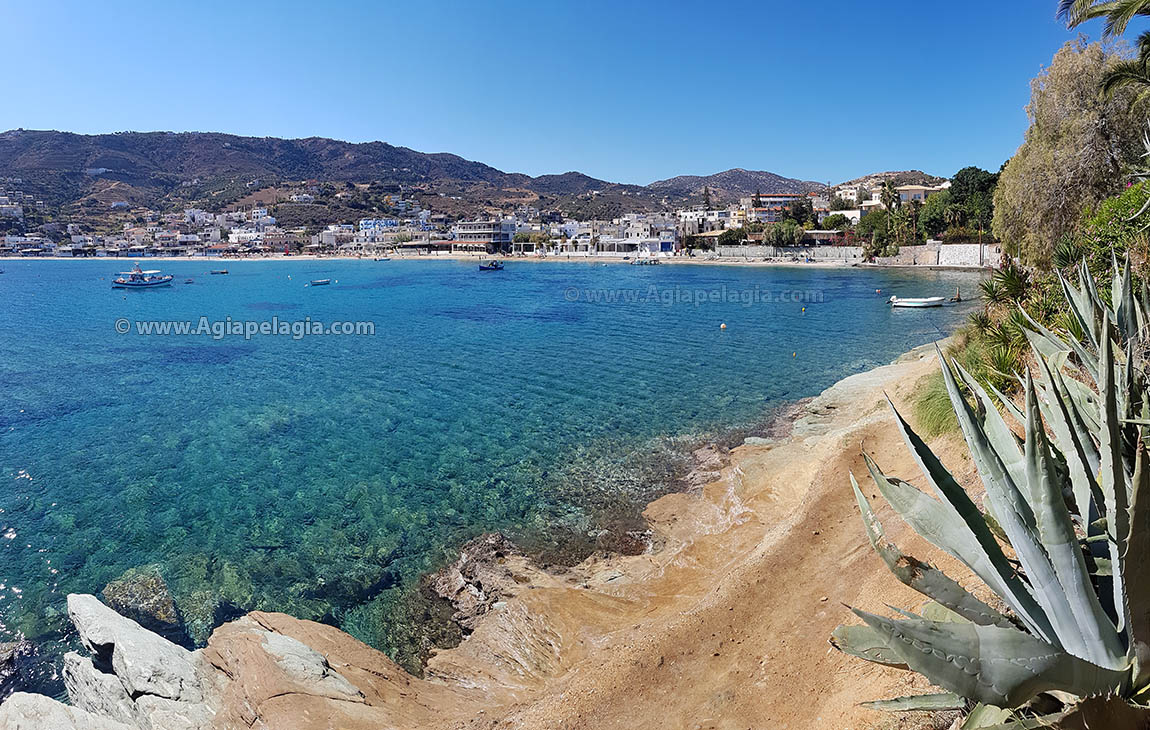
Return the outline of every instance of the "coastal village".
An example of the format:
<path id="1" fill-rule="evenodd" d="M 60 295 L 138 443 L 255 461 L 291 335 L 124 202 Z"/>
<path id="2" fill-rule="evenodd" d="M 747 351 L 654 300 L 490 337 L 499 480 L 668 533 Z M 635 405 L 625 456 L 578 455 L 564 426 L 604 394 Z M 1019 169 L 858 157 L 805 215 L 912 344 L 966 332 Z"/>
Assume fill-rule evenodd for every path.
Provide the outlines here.
<path id="1" fill-rule="evenodd" d="M 117 233 L 98 233 L 81 220 L 45 223 L 25 233 L 5 235 L 0 243 L 0 256 L 33 257 L 256 257 L 298 255 L 354 257 L 468 255 L 634 258 L 661 259 L 688 256 L 729 259 L 888 263 L 898 265 L 997 266 L 1002 250 L 995 242 L 943 246 L 941 241 L 927 239 L 887 257 L 868 256 L 853 230 L 868 214 L 888 209 L 892 189 L 899 205 L 921 207 L 933 194 L 949 189 L 951 183 L 894 185 L 878 177 L 806 193 L 754 193 L 728 205 L 711 204 L 708 190 L 705 203 L 666 212 L 627 213 L 608 220 L 571 220 L 560 213 L 523 205 L 508 213 L 456 220 L 423 207 L 414 197 L 388 196 L 389 215 L 330 224 L 318 229 L 283 224 L 273 213 L 274 205 L 254 204 L 216 213 L 198 208 L 167 212 L 130 205 L 127 201 L 112 201 L 107 208 L 126 219 Z M 1 178 L 0 183 L 0 219 L 21 220 L 27 213 L 44 211 L 45 203 L 20 190 L 20 178 Z M 304 185 L 274 203 L 282 209 L 316 204 L 318 189 L 314 183 Z M 793 215 L 797 207 L 817 228 L 788 228 L 785 241 L 769 233 Z"/>

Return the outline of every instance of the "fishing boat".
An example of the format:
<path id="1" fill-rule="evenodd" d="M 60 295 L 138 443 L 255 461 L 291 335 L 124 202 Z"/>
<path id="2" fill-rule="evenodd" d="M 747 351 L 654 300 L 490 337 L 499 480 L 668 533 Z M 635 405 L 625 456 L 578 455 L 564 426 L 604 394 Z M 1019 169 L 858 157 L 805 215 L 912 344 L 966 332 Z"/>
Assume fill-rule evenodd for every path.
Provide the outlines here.
<path id="1" fill-rule="evenodd" d="M 319 279 L 317 280 L 313 280 L 309 282 L 309 286 L 325 286 L 331 284 L 331 279 Z"/>
<path id="2" fill-rule="evenodd" d="M 479 264 L 479 271 L 499 271 L 505 268 L 504 264 L 500 261 L 494 261 L 489 264 Z"/>
<path id="3" fill-rule="evenodd" d="M 162 275 L 159 270 L 142 270 L 137 263 L 132 270 L 125 272 L 120 272 L 119 276 L 113 280 L 112 287 L 123 289 L 137 289 L 170 286 L 173 280 L 173 275 Z"/>
<path id="4" fill-rule="evenodd" d="M 210 273 L 212 275 L 225 275 L 229 273 L 227 269 L 220 269 L 218 270 L 211 270 Z"/>
<path id="5" fill-rule="evenodd" d="M 915 308 L 920 308 L 939 307 L 943 305 L 947 299 L 944 297 L 908 298 L 902 298 L 892 295 L 888 301 L 892 307 Z"/>
<path id="6" fill-rule="evenodd" d="M 657 265 L 660 263 L 658 259 L 652 258 L 637 258 L 630 261 L 630 265 L 639 265 L 644 266 Z"/>
<path id="7" fill-rule="evenodd" d="M 374 261 L 380 262 L 381 261 L 389 261 L 392 259 L 389 257 L 378 257 L 374 258 Z"/>

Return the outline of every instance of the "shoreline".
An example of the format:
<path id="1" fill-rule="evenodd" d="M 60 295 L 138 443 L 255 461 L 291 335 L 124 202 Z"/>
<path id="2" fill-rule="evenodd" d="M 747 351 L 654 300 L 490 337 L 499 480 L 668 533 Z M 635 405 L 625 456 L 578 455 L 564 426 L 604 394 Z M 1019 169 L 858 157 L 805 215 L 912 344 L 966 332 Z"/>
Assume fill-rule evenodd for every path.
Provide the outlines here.
<path id="1" fill-rule="evenodd" d="M 464 546 L 460 560 L 436 574 L 457 609 L 472 608 L 471 632 L 458 647 L 434 652 L 423 680 L 407 675 L 387 657 L 329 626 L 258 611 L 216 630 L 206 649 L 192 653 L 229 688 L 212 701 L 218 718 L 254 716 L 270 727 L 374 727 L 394 724 L 410 728 L 659 728 L 729 726 L 853 727 L 882 718 L 856 703 L 907 691 L 905 673 L 865 667 L 838 653 L 828 653 L 826 642 L 834 626 L 850 619 L 839 601 L 879 610 L 884 602 L 911 607 L 917 595 L 894 580 L 866 544 L 845 473 L 862 469 L 861 444 L 891 473 L 916 479 L 918 474 L 893 425 L 882 396 L 887 391 L 908 416 L 915 383 L 938 367 L 931 345 L 925 345 L 887 365 L 842 379 L 813 399 L 793 405 L 786 436 L 746 439 L 704 484 L 657 498 L 643 510 L 657 547 L 638 555 L 593 555 L 572 568 L 545 570 L 512 548 Z M 288 703 L 266 695 L 269 667 L 254 658 L 247 637 L 254 628 L 298 640 L 322 654 L 332 670 L 359 688 L 363 703 L 350 705 L 317 691 L 298 691 Z M 892 539 L 904 540 L 918 556 L 935 558 L 882 508 Z M 941 456 L 956 456 L 951 437 L 943 437 Z M 314 722 L 298 724 L 302 713 Z"/>
<path id="2" fill-rule="evenodd" d="M 484 254 L 392 255 L 385 261 L 375 261 L 373 256 L 323 256 L 303 254 L 287 256 L 280 255 L 245 257 L 198 256 L 194 257 L 161 256 L 143 257 L 40 257 L 0 256 L 0 262 L 51 261 L 74 262 L 84 261 L 129 264 L 145 262 L 180 263 L 206 262 L 216 264 L 238 264 L 261 262 L 359 261 L 378 264 L 412 261 L 435 261 L 476 263 L 496 258 L 508 264 L 570 263 L 575 264 L 629 265 L 636 258 L 610 255 L 596 256 L 505 256 Z M 827 260 L 797 261 L 778 259 L 752 259 L 741 257 L 683 257 L 656 258 L 661 265 L 701 265 L 835 269 L 863 268 L 867 269 L 983 272 L 994 271 L 991 266 L 951 266 L 903 264 L 879 264 L 848 260 Z"/>

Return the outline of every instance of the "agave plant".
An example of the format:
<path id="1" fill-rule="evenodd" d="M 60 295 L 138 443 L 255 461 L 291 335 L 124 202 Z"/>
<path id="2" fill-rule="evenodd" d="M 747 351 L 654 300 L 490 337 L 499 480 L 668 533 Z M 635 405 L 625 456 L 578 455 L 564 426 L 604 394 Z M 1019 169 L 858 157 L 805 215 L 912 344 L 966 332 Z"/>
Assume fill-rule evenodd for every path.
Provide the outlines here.
<path id="1" fill-rule="evenodd" d="M 1141 728 L 1150 725 L 1150 472 L 1141 427 L 1149 424 L 1140 341 L 1146 322 L 1145 297 L 1134 296 L 1128 262 L 1120 272 L 1116 264 L 1111 301 L 1105 304 L 1083 263 L 1077 287 L 1059 278 L 1071 311 L 1086 337 L 1067 341 L 1031 319 L 1026 333 L 1038 370 L 1021 376 L 1023 404 L 987 390 L 956 362 L 948 366 L 939 352 L 947 392 L 986 493 L 986 515 L 896 410 L 895 423 L 923 473 L 929 492 L 884 474 L 868 456 L 865 463 L 876 486 L 893 510 L 924 538 L 962 563 L 986 586 L 980 598 L 935 567 L 905 554 L 890 542 L 853 474 L 850 478 L 870 542 L 898 579 L 931 599 L 919 614 L 900 610 L 894 619 L 851 608 L 864 624 L 838 627 L 831 642 L 844 652 L 872 661 L 919 672 L 946 692 L 875 702 L 872 707 L 897 710 L 972 709 L 963 727 L 1028 728 L 1040 727 Z"/>

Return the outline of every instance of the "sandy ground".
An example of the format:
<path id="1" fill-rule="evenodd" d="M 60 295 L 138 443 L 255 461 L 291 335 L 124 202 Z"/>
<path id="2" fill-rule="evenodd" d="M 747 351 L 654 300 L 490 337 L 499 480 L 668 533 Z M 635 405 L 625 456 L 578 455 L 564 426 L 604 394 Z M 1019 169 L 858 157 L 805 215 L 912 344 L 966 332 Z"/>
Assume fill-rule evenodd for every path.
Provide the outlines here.
<path id="1" fill-rule="evenodd" d="M 849 485 L 848 471 L 866 474 L 860 454 L 865 447 L 887 472 L 922 483 L 882 397 L 885 390 L 909 417 L 908 399 L 918 382 L 938 366 L 932 348 L 921 348 L 894 364 L 845 379 L 812 401 L 797 418 L 792 435 L 771 445 L 746 445 L 735 449 L 719 480 L 692 493 L 667 495 L 646 509 L 661 548 L 640 556 L 595 556 L 566 574 L 548 574 L 515 556 L 505 563 L 520 587 L 501 599 L 462 645 L 431 657 L 426 680 L 412 680 L 394 709 L 419 727 L 484 729 L 667 728 L 702 729 L 929 727 L 860 708 L 857 703 L 926 688 L 916 675 L 855 660 L 830 648 L 828 638 L 837 624 L 855 621 L 843 603 L 882 613 L 885 603 L 915 609 L 923 597 L 898 583 L 867 544 Z M 937 554 L 912 534 L 883 503 L 878 511 L 891 538 L 918 557 L 937 559 Z M 960 439 L 950 434 L 931 444 L 964 483 L 973 480 L 973 470 Z M 940 561 L 959 581 L 970 583 L 969 576 L 946 561 Z"/>

